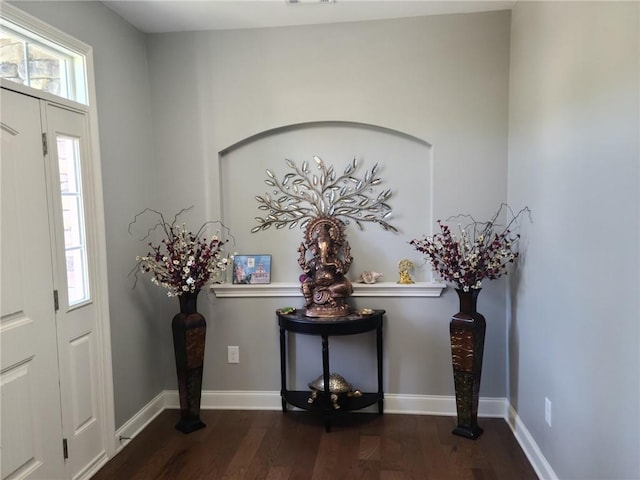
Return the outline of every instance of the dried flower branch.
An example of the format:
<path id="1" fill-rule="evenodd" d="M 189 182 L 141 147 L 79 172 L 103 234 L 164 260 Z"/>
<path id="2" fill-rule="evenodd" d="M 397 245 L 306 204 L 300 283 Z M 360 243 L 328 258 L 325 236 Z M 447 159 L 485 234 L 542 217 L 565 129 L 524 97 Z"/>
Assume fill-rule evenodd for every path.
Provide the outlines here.
<path id="1" fill-rule="evenodd" d="M 466 225 L 458 224 L 460 236 L 453 234 L 450 227 L 441 221 L 437 222 L 441 231 L 432 236 L 426 236 L 422 239 L 415 239 L 408 242 L 415 248 L 426 255 L 433 268 L 444 280 L 452 283 L 462 290 L 481 289 L 483 279 L 495 279 L 507 273 L 508 266 L 519 256 L 518 247 L 520 235 L 512 231 L 518 219 L 522 214 L 527 213 L 531 221 L 531 211 L 526 206 L 515 215 L 507 204 L 502 204 L 489 221 L 483 222 L 476 221 L 471 215 L 456 215 L 447 220 L 463 218 L 469 219 Z M 496 222 L 503 213 L 503 209 L 507 209 L 511 218 L 503 227 Z"/>
<path id="2" fill-rule="evenodd" d="M 129 232 L 140 216 L 146 213 L 152 213 L 158 217 L 156 223 L 147 229 L 146 233 L 140 240 L 147 240 L 153 232 L 159 230 L 163 237 L 158 244 L 148 243 L 150 250 L 145 256 L 136 256 L 137 266 L 131 271 L 136 273 L 136 282 L 138 272 L 152 274 L 151 282 L 167 288 L 167 295 L 171 297 L 180 295 L 186 292 L 194 292 L 203 288 L 206 284 L 214 281 L 218 275 L 225 270 L 228 262 L 228 255 L 224 250 L 224 246 L 229 240 L 221 240 L 218 236 L 218 232 L 209 238 L 205 238 L 205 231 L 209 225 L 218 224 L 226 229 L 220 221 L 207 221 L 194 233 L 186 229 L 185 224 L 178 224 L 179 216 L 193 207 L 189 207 L 178 212 L 170 223 L 166 221 L 162 213 L 148 208 L 137 214 L 129 225 Z"/>
<path id="3" fill-rule="evenodd" d="M 251 229 L 252 233 L 267 229 L 274 225 L 278 230 L 288 225 L 290 229 L 298 225 L 302 228 L 313 218 L 321 216 L 339 217 L 347 226 L 352 220 L 362 231 L 364 222 L 378 223 L 384 230 L 398 231 L 386 221 L 392 214 L 391 207 L 386 203 L 392 194 L 390 189 L 382 191 L 374 197 L 373 188 L 383 182 L 376 174 L 378 170 L 378 164 L 366 172 L 363 178 L 356 178 L 355 173 L 359 164 L 355 158 L 347 166 L 341 175 L 337 174 L 333 166 L 327 167 L 318 156 L 313 156 L 319 173 L 312 173 L 306 160 L 300 168 L 292 161 L 287 158 L 286 163 L 294 171 L 286 174 L 281 182 L 276 178 L 274 173 L 267 169 L 268 178 L 265 183 L 276 190 L 272 193 L 278 197 L 271 197 L 268 192 L 263 196 L 255 196 L 259 204 L 259 209 L 269 213 L 264 217 L 255 217 L 259 225 Z"/>

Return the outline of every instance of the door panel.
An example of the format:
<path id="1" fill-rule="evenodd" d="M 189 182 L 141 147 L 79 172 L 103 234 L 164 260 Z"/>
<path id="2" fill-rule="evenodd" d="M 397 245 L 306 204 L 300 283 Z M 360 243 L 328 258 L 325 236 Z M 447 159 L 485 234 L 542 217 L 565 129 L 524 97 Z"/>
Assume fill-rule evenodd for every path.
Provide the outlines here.
<path id="1" fill-rule="evenodd" d="M 2 146 L 1 169 L 1 220 L 0 349 L 0 398 L 2 403 L 1 450 L 1 479 L 25 478 L 50 480 L 67 478 L 63 457 L 61 412 L 56 337 L 56 322 L 53 299 L 52 255 L 51 251 L 47 191 L 42 146 L 40 105 L 38 100 L 3 89 L 0 96 L 2 127 L 0 134 Z"/>
<path id="2" fill-rule="evenodd" d="M 91 199 L 81 187 L 86 183 L 82 166 L 88 164 L 89 156 L 88 126 L 86 114 L 51 104 L 47 104 L 46 115 L 49 149 L 49 173 L 52 193 L 50 203 L 55 235 L 55 281 L 59 288 L 60 309 L 57 314 L 63 429 L 68 442 L 69 457 L 67 463 L 72 479 L 80 476 L 98 462 L 107 457 L 103 433 L 105 428 L 104 412 L 105 408 L 101 401 L 101 388 L 99 364 L 99 348 L 97 330 L 97 311 L 91 286 L 95 285 L 95 259 L 91 241 L 94 230 L 93 219 L 85 216 L 83 212 L 92 210 L 84 205 Z"/>

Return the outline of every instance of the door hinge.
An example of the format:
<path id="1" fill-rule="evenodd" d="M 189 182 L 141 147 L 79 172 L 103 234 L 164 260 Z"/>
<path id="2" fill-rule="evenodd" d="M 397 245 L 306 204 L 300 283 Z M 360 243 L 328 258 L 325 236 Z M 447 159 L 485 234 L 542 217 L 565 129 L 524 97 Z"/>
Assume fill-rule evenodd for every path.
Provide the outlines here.
<path id="1" fill-rule="evenodd" d="M 65 460 L 69 458 L 68 449 L 68 442 L 66 438 L 63 438 L 63 457 Z"/>
<path id="2" fill-rule="evenodd" d="M 54 304 L 54 310 L 57 311 L 59 310 L 59 301 L 58 290 L 54 290 L 53 292 Z"/>
<path id="3" fill-rule="evenodd" d="M 46 133 L 42 133 L 42 139 L 43 155 L 47 155 L 48 153 L 48 146 L 47 135 Z"/>

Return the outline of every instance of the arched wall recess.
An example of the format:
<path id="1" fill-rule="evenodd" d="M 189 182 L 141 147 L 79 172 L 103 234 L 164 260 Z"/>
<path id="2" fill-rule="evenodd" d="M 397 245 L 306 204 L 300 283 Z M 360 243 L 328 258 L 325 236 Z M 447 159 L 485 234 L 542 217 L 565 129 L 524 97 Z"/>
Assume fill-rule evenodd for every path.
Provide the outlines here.
<path id="1" fill-rule="evenodd" d="M 433 223 L 433 168 L 432 147 L 428 142 L 402 132 L 374 125 L 341 121 L 322 121 L 289 125 L 264 131 L 237 142 L 221 151 L 219 157 L 219 186 L 221 219 L 231 230 L 236 240 L 235 251 L 240 254 L 272 254 L 271 284 L 255 286 L 231 285 L 229 276 L 227 284 L 213 288 L 218 296 L 300 296 L 298 278 L 301 272 L 297 262 L 297 249 L 302 240 L 303 232 L 300 228 L 271 229 L 251 234 L 250 229 L 257 225 L 255 216 L 263 216 L 255 199 L 255 195 L 275 194 L 274 189 L 265 184 L 267 168 L 280 178 L 290 170 L 284 159 L 289 159 L 300 165 L 305 160 L 313 163 L 313 156 L 317 155 L 341 172 L 354 157 L 359 161 L 359 173 L 371 169 L 377 162 L 382 182 L 376 191 L 391 189 L 393 194 L 389 202 L 394 212 L 389 222 L 399 229 L 398 233 L 387 232 L 375 224 L 365 224 L 365 229 L 360 231 L 354 223 L 348 226 L 346 232 L 354 260 L 348 275 L 355 285 L 354 296 L 438 296 L 445 285 L 433 282 L 430 270 L 419 254 L 407 244 L 411 239 L 431 231 Z M 414 272 L 415 285 L 398 285 L 398 261 L 405 258 L 411 259 L 418 268 Z M 355 284 L 360 273 L 366 270 L 379 272 L 384 275 L 381 282 L 374 285 Z"/>

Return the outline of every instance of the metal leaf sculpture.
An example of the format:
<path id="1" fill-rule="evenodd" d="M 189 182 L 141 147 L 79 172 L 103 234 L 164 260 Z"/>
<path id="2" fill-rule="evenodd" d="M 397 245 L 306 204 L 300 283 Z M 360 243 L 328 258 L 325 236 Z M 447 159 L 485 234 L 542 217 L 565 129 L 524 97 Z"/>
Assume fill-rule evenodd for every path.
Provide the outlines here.
<path id="1" fill-rule="evenodd" d="M 362 178 L 355 177 L 358 163 L 356 158 L 349 162 L 342 174 L 338 174 L 333 166 L 327 167 L 319 156 L 313 156 L 318 171 L 313 173 L 307 161 L 303 161 L 300 168 L 292 161 L 286 158 L 286 163 L 293 172 L 286 173 L 282 180 L 278 180 L 273 172 L 268 169 L 266 171 L 268 178 L 264 181 L 268 186 L 274 188 L 272 197 L 269 193 L 255 197 L 259 204 L 258 208 L 268 213 L 263 217 L 254 217 L 259 224 L 251 229 L 252 233 L 267 229 L 273 226 L 279 230 L 287 226 L 291 229 L 297 226 L 304 228 L 311 219 L 322 216 L 339 218 L 346 225 L 353 221 L 360 230 L 364 229 L 363 224 L 367 222 L 377 223 L 385 230 L 396 232 L 399 231 L 387 221 L 392 213 L 391 207 L 386 203 L 392 194 L 391 189 L 383 190 L 376 194 L 374 188 L 383 182 L 377 175 L 378 164 L 367 170 Z"/>

